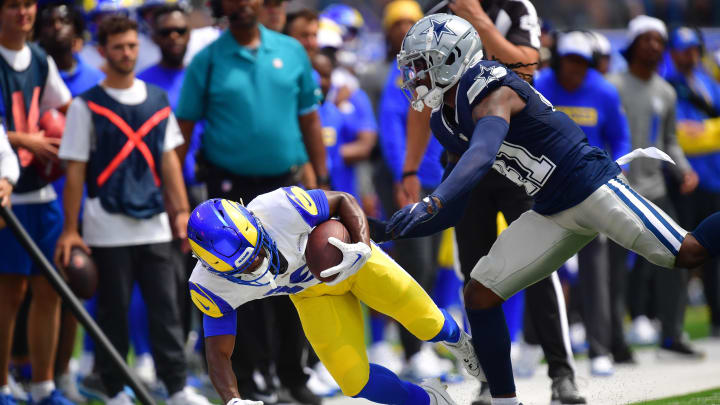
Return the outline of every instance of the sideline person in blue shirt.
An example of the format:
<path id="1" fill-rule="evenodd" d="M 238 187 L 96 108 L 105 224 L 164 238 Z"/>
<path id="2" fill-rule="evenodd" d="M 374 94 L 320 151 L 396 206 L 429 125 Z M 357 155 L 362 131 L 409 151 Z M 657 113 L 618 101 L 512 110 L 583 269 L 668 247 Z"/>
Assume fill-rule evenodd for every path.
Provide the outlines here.
<path id="1" fill-rule="evenodd" d="M 670 51 L 665 78 L 675 89 L 678 96 L 676 108 L 678 123 L 678 140 L 686 155 L 689 162 L 699 177 L 698 188 L 692 193 L 684 195 L 680 193 L 672 192 L 670 194 L 677 204 L 682 226 L 693 227 L 711 210 L 715 211 L 720 210 L 720 137 L 718 133 L 720 120 L 720 85 L 709 76 L 700 65 L 702 42 L 696 30 L 686 27 L 680 27 L 671 33 L 669 44 Z M 720 264 L 715 261 L 705 266 L 702 273 L 704 291 L 711 315 L 711 335 L 720 338 Z"/>
<path id="2" fill-rule="evenodd" d="M 196 121 L 206 120 L 201 146 L 205 169 L 207 190 L 210 197 L 249 202 L 258 195 L 283 187 L 297 184 L 296 172 L 309 160 L 317 177 L 317 182 L 310 180 L 303 186 L 308 188 L 327 187 L 329 181 L 326 165 L 326 151 L 322 141 L 320 118 L 317 111 L 320 92 L 313 79 L 310 61 L 302 45 L 294 39 L 270 30 L 257 22 L 262 0 L 249 0 L 243 2 L 219 1 L 218 11 L 228 17 L 229 27 L 217 40 L 198 53 L 187 68 L 176 113 L 184 137 L 189 143 Z M 238 311 L 238 334 L 233 353 L 239 393 L 244 398 L 260 398 L 252 376 L 255 370 L 267 373 L 273 360 L 281 383 L 298 402 L 320 403 L 306 387 L 307 378 L 301 362 L 306 342 L 295 310 L 287 298 L 259 301 L 243 307 Z M 267 337 L 257 338 L 247 330 L 267 331 Z M 283 341 L 282 351 L 273 351 L 270 344 Z M 183 160 L 187 150 L 181 147 L 178 152 Z M 273 375 L 265 375 L 266 381 L 273 381 Z"/>
<path id="3" fill-rule="evenodd" d="M 443 148 L 434 136 L 430 138 L 429 143 L 417 172 L 403 173 L 407 136 L 406 127 L 409 104 L 401 89 L 402 79 L 400 71 L 395 64 L 389 72 L 380 98 L 378 114 L 379 118 L 379 140 L 384 161 L 392 174 L 392 178 L 395 198 L 389 201 L 383 201 L 385 212 L 390 213 L 405 206 L 410 200 L 397 190 L 403 190 L 399 186 L 404 176 L 410 175 L 419 177 L 422 188 L 420 198 L 424 197 L 440 184 L 443 168 L 440 161 Z M 442 233 L 425 237 L 395 241 L 391 256 L 429 293 L 432 291 L 437 269 L 437 259 Z M 413 361 L 413 357 L 417 355 L 419 361 L 421 354 L 422 342 L 401 328 L 400 336 L 404 351 L 404 360 L 409 364 L 406 371 L 418 377 L 429 377 L 421 374 L 433 371 L 437 374 L 430 377 L 440 377 L 446 370 L 432 370 L 416 367 L 417 361 Z M 434 365 L 441 364 L 438 360 Z"/>
<path id="4" fill-rule="evenodd" d="M 552 66 L 541 71 L 534 85 L 556 108 L 569 116 L 584 132 L 590 145 L 605 149 L 615 160 L 631 151 L 629 128 L 617 90 L 594 68 L 593 37 L 588 33 L 581 31 L 572 31 L 559 35 L 557 47 L 557 57 Z M 621 311 L 614 311 L 615 301 L 621 299 L 612 292 L 611 285 L 616 285 L 625 273 L 624 266 L 609 266 L 609 243 L 597 237 L 578 253 L 579 265 L 578 283 L 571 300 L 581 300 L 580 309 L 588 336 L 591 374 L 601 376 L 613 375 L 614 371 L 610 354 L 618 361 L 632 358 L 623 336 Z"/>

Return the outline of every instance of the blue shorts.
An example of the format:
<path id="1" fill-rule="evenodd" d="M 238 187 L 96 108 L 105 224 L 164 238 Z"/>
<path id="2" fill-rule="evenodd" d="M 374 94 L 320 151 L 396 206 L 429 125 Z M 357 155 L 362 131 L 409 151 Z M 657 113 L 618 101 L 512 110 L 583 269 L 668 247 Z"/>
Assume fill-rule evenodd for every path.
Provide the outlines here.
<path id="1" fill-rule="evenodd" d="M 57 241 L 62 231 L 63 225 L 63 216 L 58 201 L 53 201 L 48 203 L 34 204 L 13 205 L 11 209 L 25 229 L 49 261 L 53 264 L 53 256 Z M 30 256 L 18 241 L 10 228 L 6 227 L 0 230 L 0 270 L 0 274 L 13 274 L 29 276 L 41 273 L 40 269 L 32 260 Z"/>

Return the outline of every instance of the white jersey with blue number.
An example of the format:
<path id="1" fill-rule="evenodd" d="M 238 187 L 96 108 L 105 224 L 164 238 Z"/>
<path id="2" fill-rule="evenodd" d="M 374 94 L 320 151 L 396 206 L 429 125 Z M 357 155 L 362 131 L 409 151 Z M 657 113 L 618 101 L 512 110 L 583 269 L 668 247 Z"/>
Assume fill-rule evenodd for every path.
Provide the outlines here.
<path id="1" fill-rule="evenodd" d="M 270 296 L 293 294 L 320 283 L 307 268 L 304 253 L 309 234 L 316 225 L 328 219 L 327 208 L 323 209 L 323 204 L 317 200 L 314 193 L 309 193 L 298 187 L 286 187 L 257 197 L 248 204 L 247 209 L 255 215 L 269 235 L 276 243 L 279 251 L 287 261 L 287 270 L 275 279 L 277 287 L 273 289 L 270 285 L 262 286 L 252 286 L 235 283 L 210 272 L 198 261 L 190 277 L 190 293 L 193 300 L 203 312 L 212 317 L 218 317 L 230 312 L 246 302 Z"/>

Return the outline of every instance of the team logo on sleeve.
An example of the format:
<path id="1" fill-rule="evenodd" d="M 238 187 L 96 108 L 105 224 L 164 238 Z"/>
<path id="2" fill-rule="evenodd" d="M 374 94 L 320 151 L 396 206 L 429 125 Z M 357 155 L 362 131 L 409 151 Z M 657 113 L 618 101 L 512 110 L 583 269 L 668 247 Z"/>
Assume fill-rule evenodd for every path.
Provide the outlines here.
<path id="1" fill-rule="evenodd" d="M 220 297 L 194 282 L 190 282 L 189 284 L 191 299 L 198 309 L 205 314 L 211 317 L 216 318 L 222 317 L 226 313 L 232 311 L 232 307 Z"/>
<path id="2" fill-rule="evenodd" d="M 467 94 L 469 102 L 472 103 L 477 96 L 491 83 L 498 80 L 507 74 L 507 70 L 501 66 L 497 66 L 490 68 L 483 66 L 479 66 L 480 71 L 476 76 L 473 83 L 468 90 Z"/>
<path id="3" fill-rule="evenodd" d="M 306 191 L 301 188 L 296 186 L 282 188 L 288 199 L 309 226 L 315 226 L 317 219 L 316 217 L 319 215 L 319 210 L 317 205 Z"/>
<path id="4" fill-rule="evenodd" d="M 441 38 L 445 34 L 456 36 L 456 35 L 450 28 L 446 26 L 449 20 L 440 21 L 433 19 L 430 20 L 431 26 L 424 31 L 420 34 L 427 34 L 432 29 L 435 41 L 439 43 Z"/>

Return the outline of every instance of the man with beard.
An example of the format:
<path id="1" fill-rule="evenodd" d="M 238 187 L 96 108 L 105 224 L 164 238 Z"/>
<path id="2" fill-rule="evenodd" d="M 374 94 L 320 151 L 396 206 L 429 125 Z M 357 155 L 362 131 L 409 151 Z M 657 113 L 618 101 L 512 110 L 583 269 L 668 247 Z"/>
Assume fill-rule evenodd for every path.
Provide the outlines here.
<path id="1" fill-rule="evenodd" d="M 123 16 L 110 16 L 101 22 L 98 33 L 99 51 L 106 60 L 107 76 L 102 82 L 78 96 L 70 106 L 59 156 L 67 162 L 67 176 L 63 205 L 67 219 L 55 251 L 55 262 L 68 265 L 71 248 L 79 247 L 92 255 L 99 269 L 97 315 L 98 324 L 124 357 L 128 351 L 128 309 L 133 283 L 137 281 L 147 305 L 151 345 L 158 375 L 168 389 L 168 405 L 209 405 L 208 400 L 185 387 L 186 366 L 177 301 L 176 277 L 171 258 L 172 222 L 175 235 L 184 239 L 189 209 L 179 163 L 174 150 L 183 140 L 164 91 L 135 78 L 134 71 L 138 53 L 137 24 Z M 124 379 L 105 351 L 97 351 L 97 365 L 111 405 L 131 405 L 133 400 L 123 391 Z M 83 211 L 83 236 L 79 236 L 77 220 L 84 182 L 89 193 Z"/>
<path id="2" fill-rule="evenodd" d="M 205 124 L 202 140 L 202 158 L 208 195 L 214 198 L 249 201 L 259 195 L 281 187 L 296 185 L 299 170 L 309 159 L 318 181 L 309 180 L 303 184 L 306 188 L 327 187 L 329 183 L 326 165 L 326 153 L 321 134 L 321 125 L 317 110 L 320 92 L 313 78 L 309 59 L 303 47 L 296 40 L 268 29 L 258 22 L 262 0 L 214 0 L 211 4 L 215 14 L 227 16 L 229 27 L 217 40 L 198 53 L 187 68 L 176 113 L 186 142 L 190 141 L 196 121 L 204 120 Z M 244 306 L 238 310 L 238 332 L 233 357 L 239 392 L 243 398 L 261 400 L 267 404 L 277 402 L 278 395 L 274 392 L 261 392 L 253 380 L 253 371 L 258 370 L 272 386 L 272 377 L 270 364 L 274 361 L 280 381 L 297 403 L 317 404 L 321 401 L 308 390 L 301 362 L 306 345 L 297 314 L 286 297 L 274 297 Z M 185 158 L 184 148 L 180 148 L 180 157 Z"/>

